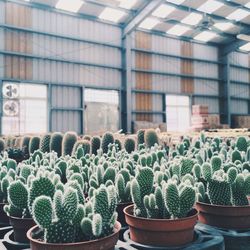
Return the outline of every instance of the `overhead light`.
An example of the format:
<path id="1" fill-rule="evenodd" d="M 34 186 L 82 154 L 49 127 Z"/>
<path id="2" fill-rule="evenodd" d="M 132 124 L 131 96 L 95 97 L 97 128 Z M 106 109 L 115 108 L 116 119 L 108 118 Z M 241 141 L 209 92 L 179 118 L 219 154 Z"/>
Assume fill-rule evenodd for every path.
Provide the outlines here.
<path id="1" fill-rule="evenodd" d="M 239 21 L 245 18 L 250 15 L 250 12 L 242 9 L 238 9 L 236 10 L 227 16 L 226 18 L 232 20 Z"/>
<path id="2" fill-rule="evenodd" d="M 211 31 L 204 31 L 200 33 L 193 38 L 196 40 L 197 40 L 201 41 L 206 42 L 213 39 L 213 38 L 217 37 L 217 34 Z"/>
<path id="3" fill-rule="evenodd" d="M 99 16 L 100 19 L 102 19 L 114 22 L 119 22 L 120 19 L 125 15 L 127 14 L 123 11 L 107 7 L 101 12 L 101 14 Z"/>
<path id="4" fill-rule="evenodd" d="M 249 52 L 250 50 L 250 42 L 248 43 L 247 43 L 244 45 L 238 48 L 240 49 L 240 50 Z"/>
<path id="5" fill-rule="evenodd" d="M 160 5 L 152 14 L 153 16 L 161 18 L 166 18 L 169 14 L 175 10 L 175 8 L 171 6 L 164 4 Z"/>
<path id="6" fill-rule="evenodd" d="M 214 27 L 220 30 L 225 31 L 229 30 L 235 26 L 231 23 L 229 22 L 220 22 L 222 23 L 218 22 L 220 23 L 216 23 L 215 22 Z"/>
<path id="7" fill-rule="evenodd" d="M 245 4 L 245 7 L 250 8 L 250 2 L 249 2 Z"/>
<path id="8" fill-rule="evenodd" d="M 120 0 L 120 2 L 119 7 L 127 9 L 131 9 L 137 2 L 137 0 Z"/>
<path id="9" fill-rule="evenodd" d="M 202 20 L 203 16 L 201 14 L 195 13 L 191 13 L 183 19 L 182 18 L 181 23 L 183 23 L 191 25 L 196 25 Z"/>
<path id="10" fill-rule="evenodd" d="M 186 0 L 166 0 L 169 2 L 179 5 L 185 1 Z"/>
<path id="11" fill-rule="evenodd" d="M 56 5 L 55 7 L 58 9 L 64 10 L 66 11 L 75 12 L 75 13 L 79 11 L 79 10 L 83 4 L 84 2 L 81 0 L 59 0 Z"/>
<path id="12" fill-rule="evenodd" d="M 192 29 L 186 26 L 177 24 L 178 25 L 175 25 L 167 31 L 167 33 L 173 35 L 180 36 L 187 32 L 188 31 L 189 31 Z"/>
<path id="13" fill-rule="evenodd" d="M 161 22 L 155 18 L 148 17 L 150 18 L 146 18 L 139 26 L 141 28 L 147 29 L 151 29 L 157 25 L 157 24 Z"/>
<path id="14" fill-rule="evenodd" d="M 215 0 L 209 0 L 207 1 L 202 5 L 198 8 L 198 10 L 209 14 L 213 13 L 215 11 L 223 6 L 224 4 Z"/>

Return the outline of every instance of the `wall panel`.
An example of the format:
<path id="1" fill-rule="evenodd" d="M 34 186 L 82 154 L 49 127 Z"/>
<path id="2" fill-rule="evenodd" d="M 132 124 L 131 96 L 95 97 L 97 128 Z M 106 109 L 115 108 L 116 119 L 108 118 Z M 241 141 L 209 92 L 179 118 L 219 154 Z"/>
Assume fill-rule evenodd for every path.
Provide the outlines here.
<path id="1" fill-rule="evenodd" d="M 209 114 L 210 113 L 217 113 L 215 114 L 219 113 L 219 100 L 216 98 L 199 97 L 194 97 L 193 102 L 194 105 L 200 104 L 201 105 L 207 105 L 208 107 Z"/>

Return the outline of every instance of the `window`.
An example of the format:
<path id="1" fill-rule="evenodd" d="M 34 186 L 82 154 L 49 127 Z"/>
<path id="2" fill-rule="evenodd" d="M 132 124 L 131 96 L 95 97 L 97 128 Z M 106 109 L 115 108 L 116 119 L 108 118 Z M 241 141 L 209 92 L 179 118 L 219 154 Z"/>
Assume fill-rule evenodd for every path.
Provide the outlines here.
<path id="1" fill-rule="evenodd" d="M 166 106 L 167 126 L 167 130 L 170 131 L 178 131 L 182 132 L 188 130 L 190 126 L 190 101 L 188 96 L 183 96 L 167 95 L 166 98 Z"/>
<path id="2" fill-rule="evenodd" d="M 16 84 L 4 82 L 3 87 L 3 106 L 2 129 L 2 133 L 7 135 L 12 134 L 40 133 L 45 133 L 47 130 L 47 85 L 25 84 Z M 13 91 L 14 95 L 12 93 Z"/>
<path id="3" fill-rule="evenodd" d="M 102 133 L 106 131 L 110 131 L 114 132 L 119 130 L 119 96 L 117 91 L 109 90 L 101 90 L 85 89 L 84 95 L 85 105 L 85 111 L 84 115 L 85 119 L 85 129 L 86 133 Z"/>

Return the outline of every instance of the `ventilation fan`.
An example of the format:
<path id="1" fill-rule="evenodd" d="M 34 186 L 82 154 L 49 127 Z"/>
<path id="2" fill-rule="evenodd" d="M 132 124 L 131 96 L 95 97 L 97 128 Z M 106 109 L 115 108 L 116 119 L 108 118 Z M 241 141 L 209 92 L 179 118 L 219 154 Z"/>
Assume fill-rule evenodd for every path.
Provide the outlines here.
<path id="1" fill-rule="evenodd" d="M 19 112 L 19 105 L 17 101 L 16 101 L 8 100 L 10 101 L 5 101 L 3 104 L 3 112 L 5 116 L 17 116 Z"/>
<path id="2" fill-rule="evenodd" d="M 17 84 L 7 83 L 3 85 L 3 96 L 6 98 L 11 98 L 9 99 L 16 98 L 17 98 L 19 94 L 18 87 L 18 85 Z"/>

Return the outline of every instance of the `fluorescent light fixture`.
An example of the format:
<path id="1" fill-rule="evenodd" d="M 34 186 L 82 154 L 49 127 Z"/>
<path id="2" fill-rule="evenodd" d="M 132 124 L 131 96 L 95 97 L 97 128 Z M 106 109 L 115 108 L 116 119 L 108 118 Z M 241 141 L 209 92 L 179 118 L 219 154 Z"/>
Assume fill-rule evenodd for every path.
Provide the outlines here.
<path id="1" fill-rule="evenodd" d="M 250 15 L 250 12 L 242 9 L 238 9 L 236 10 L 227 16 L 226 18 L 232 20 L 239 21 L 245 18 Z"/>
<path id="2" fill-rule="evenodd" d="M 169 2 L 179 5 L 185 1 L 186 0 L 166 0 Z"/>
<path id="3" fill-rule="evenodd" d="M 187 32 L 188 31 L 189 31 L 192 29 L 186 26 L 177 24 L 178 25 L 175 25 L 167 31 L 167 33 L 173 35 L 180 36 Z"/>
<path id="4" fill-rule="evenodd" d="M 75 12 L 75 13 L 79 11 L 79 10 L 83 4 L 84 2 L 81 0 L 59 0 L 56 5 L 55 7 L 58 9 L 61 9 L 66 11 Z"/>
<path id="5" fill-rule="evenodd" d="M 202 20 L 203 16 L 201 14 L 195 13 L 191 13 L 183 19 L 180 21 L 183 23 L 191 25 L 196 25 Z"/>
<path id="6" fill-rule="evenodd" d="M 147 29 L 151 29 L 159 23 L 161 22 L 155 18 L 154 18 L 149 17 L 145 19 L 139 26 L 141 28 Z"/>
<path id="7" fill-rule="evenodd" d="M 241 50 L 244 51 L 248 51 L 249 53 L 250 49 L 250 42 L 248 43 L 247 43 L 244 45 L 238 48 Z"/>
<path id="8" fill-rule="evenodd" d="M 209 0 L 207 1 L 202 5 L 198 8 L 198 10 L 203 12 L 211 14 L 212 13 L 223 6 L 224 4 L 215 0 Z"/>
<path id="9" fill-rule="evenodd" d="M 119 22 L 119 21 L 126 13 L 123 11 L 107 7 L 101 12 L 101 14 L 99 16 L 100 19 L 102 19 L 114 22 Z"/>
<path id="10" fill-rule="evenodd" d="M 166 18 L 169 14 L 175 10 L 175 8 L 171 6 L 164 4 L 160 5 L 152 14 L 153 16 L 161 18 Z"/>
<path id="11" fill-rule="evenodd" d="M 222 22 L 220 23 L 216 23 L 215 22 L 214 27 L 222 31 L 226 31 L 229 30 L 235 26 L 231 23 L 227 22 Z"/>
<path id="12" fill-rule="evenodd" d="M 217 34 L 211 31 L 204 31 L 200 33 L 193 38 L 196 40 L 197 40 L 201 41 L 206 42 L 213 39 L 213 38 L 217 37 Z"/>
<path id="13" fill-rule="evenodd" d="M 119 7 L 127 9 L 131 9 L 137 2 L 137 0 L 120 0 L 120 2 Z"/>

